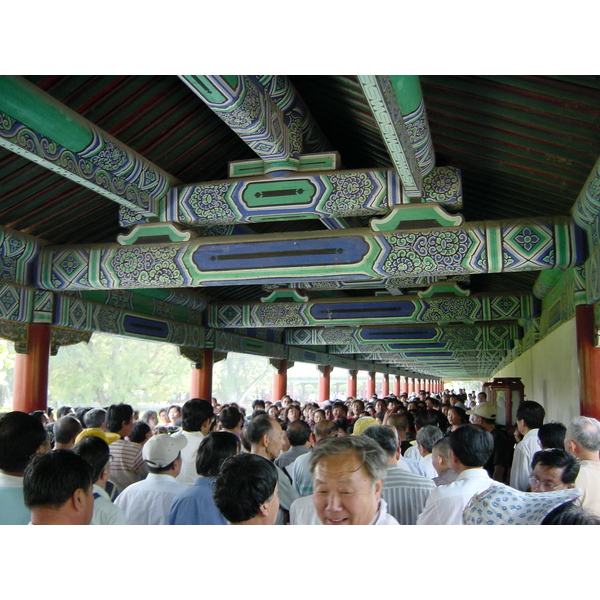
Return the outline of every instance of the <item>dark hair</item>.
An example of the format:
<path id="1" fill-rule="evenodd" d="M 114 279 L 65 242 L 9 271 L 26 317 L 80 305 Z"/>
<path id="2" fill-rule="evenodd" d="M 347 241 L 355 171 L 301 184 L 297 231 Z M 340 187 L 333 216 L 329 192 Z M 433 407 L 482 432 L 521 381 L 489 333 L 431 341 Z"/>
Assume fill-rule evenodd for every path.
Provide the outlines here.
<path id="1" fill-rule="evenodd" d="M 273 424 L 271 420 L 266 413 L 261 413 L 253 418 L 245 429 L 246 434 L 245 439 L 250 445 L 259 443 L 263 436 L 271 431 Z"/>
<path id="2" fill-rule="evenodd" d="M 81 423 L 75 416 L 67 415 L 57 420 L 54 424 L 53 432 L 54 434 L 55 443 L 67 444 L 83 430 Z"/>
<path id="3" fill-rule="evenodd" d="M 57 409 L 56 418 L 57 420 L 62 417 L 65 416 L 71 412 L 72 408 L 73 407 L 69 406 L 64 405 L 66 406 L 61 406 Z"/>
<path id="4" fill-rule="evenodd" d="M 483 467 L 489 459 L 492 453 L 494 445 L 493 436 L 481 426 L 470 424 L 465 424 L 449 434 L 450 447 L 458 460 L 466 467 Z"/>
<path id="5" fill-rule="evenodd" d="M 203 438 L 198 448 L 196 456 L 196 471 L 199 476 L 206 477 L 216 477 L 222 464 L 226 459 L 239 453 L 241 445 L 240 440 L 234 433 L 224 431 L 212 432 Z"/>
<path id="6" fill-rule="evenodd" d="M 107 411 L 106 421 L 107 431 L 115 433 L 119 433 L 123 427 L 124 422 L 129 423 L 133 415 L 133 409 L 131 405 L 122 403 L 110 405 Z"/>
<path id="7" fill-rule="evenodd" d="M 140 444 L 146 439 L 146 435 L 152 430 L 146 421 L 139 420 L 134 423 L 131 433 L 128 436 L 129 440 L 136 443 Z"/>
<path id="8" fill-rule="evenodd" d="M 406 412 L 397 412 L 389 416 L 387 422 L 388 426 L 392 426 L 399 432 L 406 432 L 410 426 L 411 419 L 415 420 L 410 413 Z"/>
<path id="9" fill-rule="evenodd" d="M 47 440 L 46 430 L 40 421 L 34 417 L 26 413 L 18 411 L 14 411 L 6 414 L 0 418 L 0 470 L 10 473 L 22 473 L 38 448 Z"/>
<path id="10" fill-rule="evenodd" d="M 37 410 L 30 413 L 29 414 L 40 421 L 43 425 L 46 423 L 47 417 L 46 413 L 42 410 Z"/>
<path id="11" fill-rule="evenodd" d="M 80 406 L 75 408 L 75 415 L 79 421 L 83 424 L 85 415 L 91 410 L 92 410 L 92 407 L 84 407 Z"/>
<path id="12" fill-rule="evenodd" d="M 531 469 L 533 470 L 537 464 L 544 466 L 563 469 L 561 479 L 564 484 L 574 483 L 579 473 L 580 467 L 579 460 L 569 453 L 564 450 L 557 448 L 553 448 L 545 450 L 539 451 L 534 454 L 532 458 Z"/>
<path id="13" fill-rule="evenodd" d="M 35 457 L 27 467 L 24 474 L 23 487 L 24 503 L 29 508 L 41 506 L 58 509 L 66 503 L 77 489 L 88 490 L 93 484 L 93 470 L 90 464 L 71 450 L 54 450 Z"/>
<path id="14" fill-rule="evenodd" d="M 308 442 L 310 436 L 311 430 L 310 426 L 303 420 L 298 420 L 288 424 L 286 431 L 291 446 L 302 446 Z"/>
<path id="15" fill-rule="evenodd" d="M 221 409 L 218 419 L 224 429 L 233 429 L 243 420 L 243 416 L 238 408 L 234 406 L 228 406 Z"/>
<path id="16" fill-rule="evenodd" d="M 371 425 L 364 430 L 361 435 L 369 437 L 378 443 L 386 453 L 389 456 L 395 456 L 398 446 L 397 433 L 389 427 L 382 425 Z"/>
<path id="17" fill-rule="evenodd" d="M 553 422 L 540 425 L 538 433 L 538 439 L 541 445 L 545 449 L 558 448 L 563 449 L 567 429 L 564 424 L 557 422 Z"/>
<path id="18" fill-rule="evenodd" d="M 80 456 L 90 464 L 93 470 L 92 476 L 93 482 L 97 481 L 108 464 L 110 457 L 109 445 L 102 439 L 96 436 L 88 436 L 80 441 L 73 449 L 73 452 Z"/>
<path id="19" fill-rule="evenodd" d="M 464 424 L 469 422 L 469 418 L 467 414 L 466 415 L 466 410 L 456 406 L 453 406 L 448 409 L 448 412 L 452 410 L 456 412 L 461 420 L 463 424 Z"/>
<path id="20" fill-rule="evenodd" d="M 348 409 L 344 402 L 338 400 L 333 403 L 331 407 L 332 411 L 336 408 L 341 408 L 344 410 L 344 414 L 347 414 Z"/>
<path id="21" fill-rule="evenodd" d="M 420 410 L 415 417 L 415 421 L 414 424 L 417 429 L 420 429 L 428 425 L 437 426 L 438 422 L 438 411 L 431 409 L 429 410 Z"/>
<path id="22" fill-rule="evenodd" d="M 222 465 L 221 470 L 213 485 L 213 498 L 216 506 L 226 519 L 232 523 L 240 523 L 250 520 L 259 513 L 261 505 L 272 498 L 276 488 L 278 480 L 277 470 L 274 464 L 266 458 L 255 454 L 243 453 L 226 459 Z"/>
<path id="23" fill-rule="evenodd" d="M 543 424 L 545 416 L 545 410 L 542 405 L 534 401 L 524 401 L 518 406 L 516 416 L 517 420 L 523 420 L 529 429 L 539 429 Z"/>
<path id="24" fill-rule="evenodd" d="M 200 431 L 203 424 L 208 420 L 212 420 L 214 416 L 214 410 L 212 404 L 208 401 L 203 399 L 193 398 L 184 403 L 181 409 L 182 429 L 189 432 L 196 432 Z"/>
<path id="25" fill-rule="evenodd" d="M 265 404 L 264 400 L 257 399 L 253 401 L 251 405 L 252 409 L 255 410 L 260 407 L 260 408 L 264 409 L 265 408 Z"/>
<path id="26" fill-rule="evenodd" d="M 577 504 L 575 499 L 562 504 L 554 509 L 542 520 L 541 525 L 600 525 L 600 517 L 587 511 L 581 506 Z"/>

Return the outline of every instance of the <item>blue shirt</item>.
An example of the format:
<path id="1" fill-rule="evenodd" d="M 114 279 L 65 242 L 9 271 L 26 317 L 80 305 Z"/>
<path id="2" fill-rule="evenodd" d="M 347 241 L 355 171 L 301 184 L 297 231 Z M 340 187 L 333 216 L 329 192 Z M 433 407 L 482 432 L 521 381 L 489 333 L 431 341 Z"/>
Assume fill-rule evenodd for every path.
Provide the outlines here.
<path id="1" fill-rule="evenodd" d="M 176 495 L 172 503 L 168 518 L 169 525 L 226 525 L 227 521 L 216 507 L 212 495 L 212 485 L 215 477 L 198 477 L 192 486 L 187 488 Z"/>
<path id="2" fill-rule="evenodd" d="M 31 519 L 29 509 L 25 506 L 22 486 L 23 478 L 0 473 L 0 525 L 27 525 Z"/>

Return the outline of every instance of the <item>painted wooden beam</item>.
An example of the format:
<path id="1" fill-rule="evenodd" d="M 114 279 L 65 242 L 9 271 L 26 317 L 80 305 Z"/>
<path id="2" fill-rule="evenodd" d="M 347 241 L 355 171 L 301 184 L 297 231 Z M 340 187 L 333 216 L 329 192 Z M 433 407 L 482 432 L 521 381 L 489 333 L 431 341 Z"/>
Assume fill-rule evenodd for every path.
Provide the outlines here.
<path id="1" fill-rule="evenodd" d="M 0 145 L 98 193 L 142 215 L 154 217 L 160 216 L 161 203 L 168 189 L 179 181 L 66 106 L 23 78 L 3 75 L 0 79 Z"/>
<path id="2" fill-rule="evenodd" d="M 31 283 L 34 266 L 40 251 L 45 243 L 37 238 L 6 227 L 0 226 L 0 281 L 10 282 L 21 285 L 28 285 Z"/>
<path id="3" fill-rule="evenodd" d="M 448 343 L 459 344 L 473 344 L 501 342 L 511 343 L 520 337 L 520 327 L 516 321 L 496 322 L 490 323 L 480 322 L 473 326 L 449 325 L 444 327 L 432 326 L 413 326 L 409 325 L 364 327 L 318 327 L 299 329 L 286 329 L 285 334 L 285 343 L 292 345 L 339 345 L 343 344 L 364 346 L 386 344 L 396 344 L 406 348 L 406 345 L 431 344 L 435 345 Z"/>
<path id="4" fill-rule="evenodd" d="M 261 158 L 267 163 L 267 171 L 277 173 L 296 169 L 300 153 L 298 149 L 301 145 L 301 136 L 298 140 L 299 132 L 286 124 L 284 113 L 255 76 L 219 76 L 185 75 L 180 77 L 196 95 L 244 141 Z"/>
<path id="5" fill-rule="evenodd" d="M 275 178 L 258 177 L 233 179 L 178 186 L 170 190 L 166 202 L 165 220 L 190 226 L 201 225 L 220 225 L 269 221 L 305 219 L 339 220 L 349 217 L 379 216 L 386 215 L 395 207 L 409 205 L 410 201 L 404 194 L 400 179 L 393 169 L 375 170 L 338 171 L 323 173 L 297 173 Z M 458 169 L 450 167 L 439 167 L 428 176 L 423 191 L 423 202 L 439 205 L 453 210 L 461 208 L 463 200 L 461 175 Z"/>
<path id="6" fill-rule="evenodd" d="M 423 194 L 422 174 L 404 122 L 397 98 L 390 80 L 387 76 L 358 75 L 358 79 L 381 133 L 391 159 L 402 182 L 406 195 L 411 198 L 420 198 Z"/>
<path id="7" fill-rule="evenodd" d="M 537 316 L 539 310 L 537 301 L 532 295 L 524 294 L 491 295 L 483 294 L 474 294 L 468 297 L 436 297 L 424 300 L 416 296 L 404 296 L 400 298 L 372 297 L 333 299 L 318 299 L 303 303 L 287 302 L 268 304 L 257 302 L 234 304 L 215 303 L 208 308 L 207 323 L 210 327 L 269 327 L 292 328 L 329 325 L 342 326 L 429 323 L 470 323 L 499 320 L 515 320 Z"/>
<path id="8" fill-rule="evenodd" d="M 34 285 L 43 289 L 56 290 L 173 288 L 218 285 L 238 285 L 308 281 L 356 281 L 371 282 L 398 276 L 443 276 L 565 268 L 581 263 L 582 254 L 578 230 L 567 217 L 555 217 L 543 219 L 473 222 L 462 226 L 388 232 L 375 232 L 365 229 L 195 239 L 188 242 L 138 245 L 124 247 L 116 244 L 79 245 L 42 248 Z"/>

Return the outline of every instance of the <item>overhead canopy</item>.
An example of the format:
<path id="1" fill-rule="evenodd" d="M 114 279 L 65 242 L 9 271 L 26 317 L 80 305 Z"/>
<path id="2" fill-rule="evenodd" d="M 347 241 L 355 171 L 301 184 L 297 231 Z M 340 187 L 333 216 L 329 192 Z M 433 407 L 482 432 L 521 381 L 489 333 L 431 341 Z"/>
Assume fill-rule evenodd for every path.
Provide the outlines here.
<path id="1" fill-rule="evenodd" d="M 545 77 L 529 76 L 185 76 L 56 76 L 0 77 L 0 209 L 1 241 L 0 334 L 17 341 L 21 332 L 10 324 L 50 322 L 73 342 L 73 332 L 107 331 L 175 343 L 185 349 L 211 347 L 220 352 L 243 351 L 267 356 L 430 378 L 488 378 L 530 329 L 535 329 L 541 305 L 532 288 L 555 282 L 562 270 L 582 264 L 587 255 L 585 236 L 570 213 L 600 155 L 600 78 L 596 76 Z"/>

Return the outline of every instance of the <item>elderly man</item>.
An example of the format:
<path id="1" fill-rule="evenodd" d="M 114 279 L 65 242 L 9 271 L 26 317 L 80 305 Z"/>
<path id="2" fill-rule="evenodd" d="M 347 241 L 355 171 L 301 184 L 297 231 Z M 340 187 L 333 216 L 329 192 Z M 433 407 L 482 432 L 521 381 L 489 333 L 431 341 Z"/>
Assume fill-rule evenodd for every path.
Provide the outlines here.
<path id="1" fill-rule="evenodd" d="M 580 470 L 575 482 L 576 487 L 582 489 L 581 503 L 584 508 L 600 516 L 600 422 L 593 418 L 580 416 L 573 419 L 568 427 L 565 437 L 565 450 L 580 460 Z"/>
<path id="2" fill-rule="evenodd" d="M 510 486 L 521 491 L 527 491 L 529 487 L 529 478 L 531 475 L 531 461 L 534 453 L 540 449 L 538 441 L 538 430 L 543 423 L 545 416 L 545 410 L 539 403 L 532 401 L 524 401 L 519 406 L 517 410 L 517 427 L 519 432 L 524 438 L 515 446 L 510 477 Z"/>
<path id="3" fill-rule="evenodd" d="M 88 525 L 93 517 L 94 501 L 92 479 L 92 467 L 82 458 L 70 450 L 55 450 L 35 457 L 25 471 L 23 482 L 23 492 L 25 505 L 31 510 L 31 523 L 35 525 Z"/>
<path id="4" fill-rule="evenodd" d="M 549 492 L 561 489 L 571 489 L 576 487 L 575 482 L 580 470 L 579 460 L 564 450 L 556 448 L 536 452 L 533 457 L 532 462 L 532 476 L 530 477 L 531 491 L 539 493 L 544 492 Z"/>
<path id="5" fill-rule="evenodd" d="M 451 468 L 459 475 L 455 481 L 447 485 L 438 486 L 430 495 L 423 511 L 417 521 L 417 525 L 462 525 L 462 512 L 473 495 L 487 489 L 493 482 L 484 467 L 493 449 L 493 439 L 490 433 L 479 426 L 471 424 L 465 424 L 449 434 Z"/>
<path id="6" fill-rule="evenodd" d="M 23 494 L 23 474 L 29 462 L 33 456 L 47 452 L 50 448 L 46 431 L 39 419 L 18 410 L 4 414 L 0 419 L 0 525 L 10 525 L 27 524 L 30 519 L 30 513 L 24 503 Z"/>
<path id="7" fill-rule="evenodd" d="M 360 435 L 325 439 L 314 446 L 311 454 L 310 465 L 314 480 L 313 506 L 319 522 L 325 525 L 397 525 L 398 521 L 391 515 L 387 513 L 387 503 L 381 496 L 383 481 L 387 473 L 387 458 L 383 449 L 371 438 Z M 315 524 L 315 520 L 308 510 L 294 524 Z M 311 496 L 298 500 L 306 502 Z"/>
<path id="8" fill-rule="evenodd" d="M 93 408 L 84 415 L 83 420 L 85 427 L 77 436 L 74 443 L 77 444 L 83 439 L 90 436 L 96 436 L 103 440 L 108 444 L 121 439 L 120 435 L 116 433 L 107 432 L 106 418 L 107 413 L 104 409 L 98 408 Z"/>
<path id="9" fill-rule="evenodd" d="M 216 507 L 227 520 L 230 525 L 274 525 L 278 514 L 279 503 L 277 490 L 278 478 L 278 468 L 267 458 L 254 454 L 243 453 L 229 458 L 224 462 L 213 486 L 213 497 Z"/>
<path id="10" fill-rule="evenodd" d="M 402 525 L 415 525 L 418 516 L 422 511 L 431 492 L 435 487 L 434 483 L 426 477 L 420 476 L 398 466 L 398 462 L 400 458 L 400 450 L 395 429 L 382 425 L 373 425 L 365 429 L 361 435 L 371 438 L 379 444 L 386 453 L 388 466 L 382 489 L 382 496 L 388 504 L 388 512 Z"/>
<path id="11" fill-rule="evenodd" d="M 187 439 L 182 436 L 171 436 L 167 434 L 158 434 L 149 439 L 143 447 L 143 457 L 149 469 L 149 473 L 145 480 L 130 485 L 115 499 L 115 504 L 123 510 L 127 524 L 138 525 L 167 525 L 169 512 L 173 500 L 176 495 L 187 488 L 175 480 L 180 473 L 182 464 L 181 451 L 187 444 Z"/>
<path id="12" fill-rule="evenodd" d="M 422 465 L 426 471 L 426 476 L 432 479 L 438 475 L 432 464 L 432 455 L 431 453 L 434 445 L 439 439 L 443 437 L 443 434 L 439 428 L 431 425 L 427 425 L 419 430 L 416 435 L 417 447 L 422 458 Z"/>
<path id="13" fill-rule="evenodd" d="M 281 454 L 283 443 L 283 434 L 281 426 L 277 420 L 269 418 L 265 412 L 254 417 L 246 427 L 245 436 L 247 442 L 250 446 L 250 452 L 273 461 Z M 282 469 L 276 467 L 278 478 L 278 491 L 279 513 L 276 524 L 284 524 L 288 522 L 291 504 L 298 498 L 298 494 L 292 485 L 290 479 Z"/>

